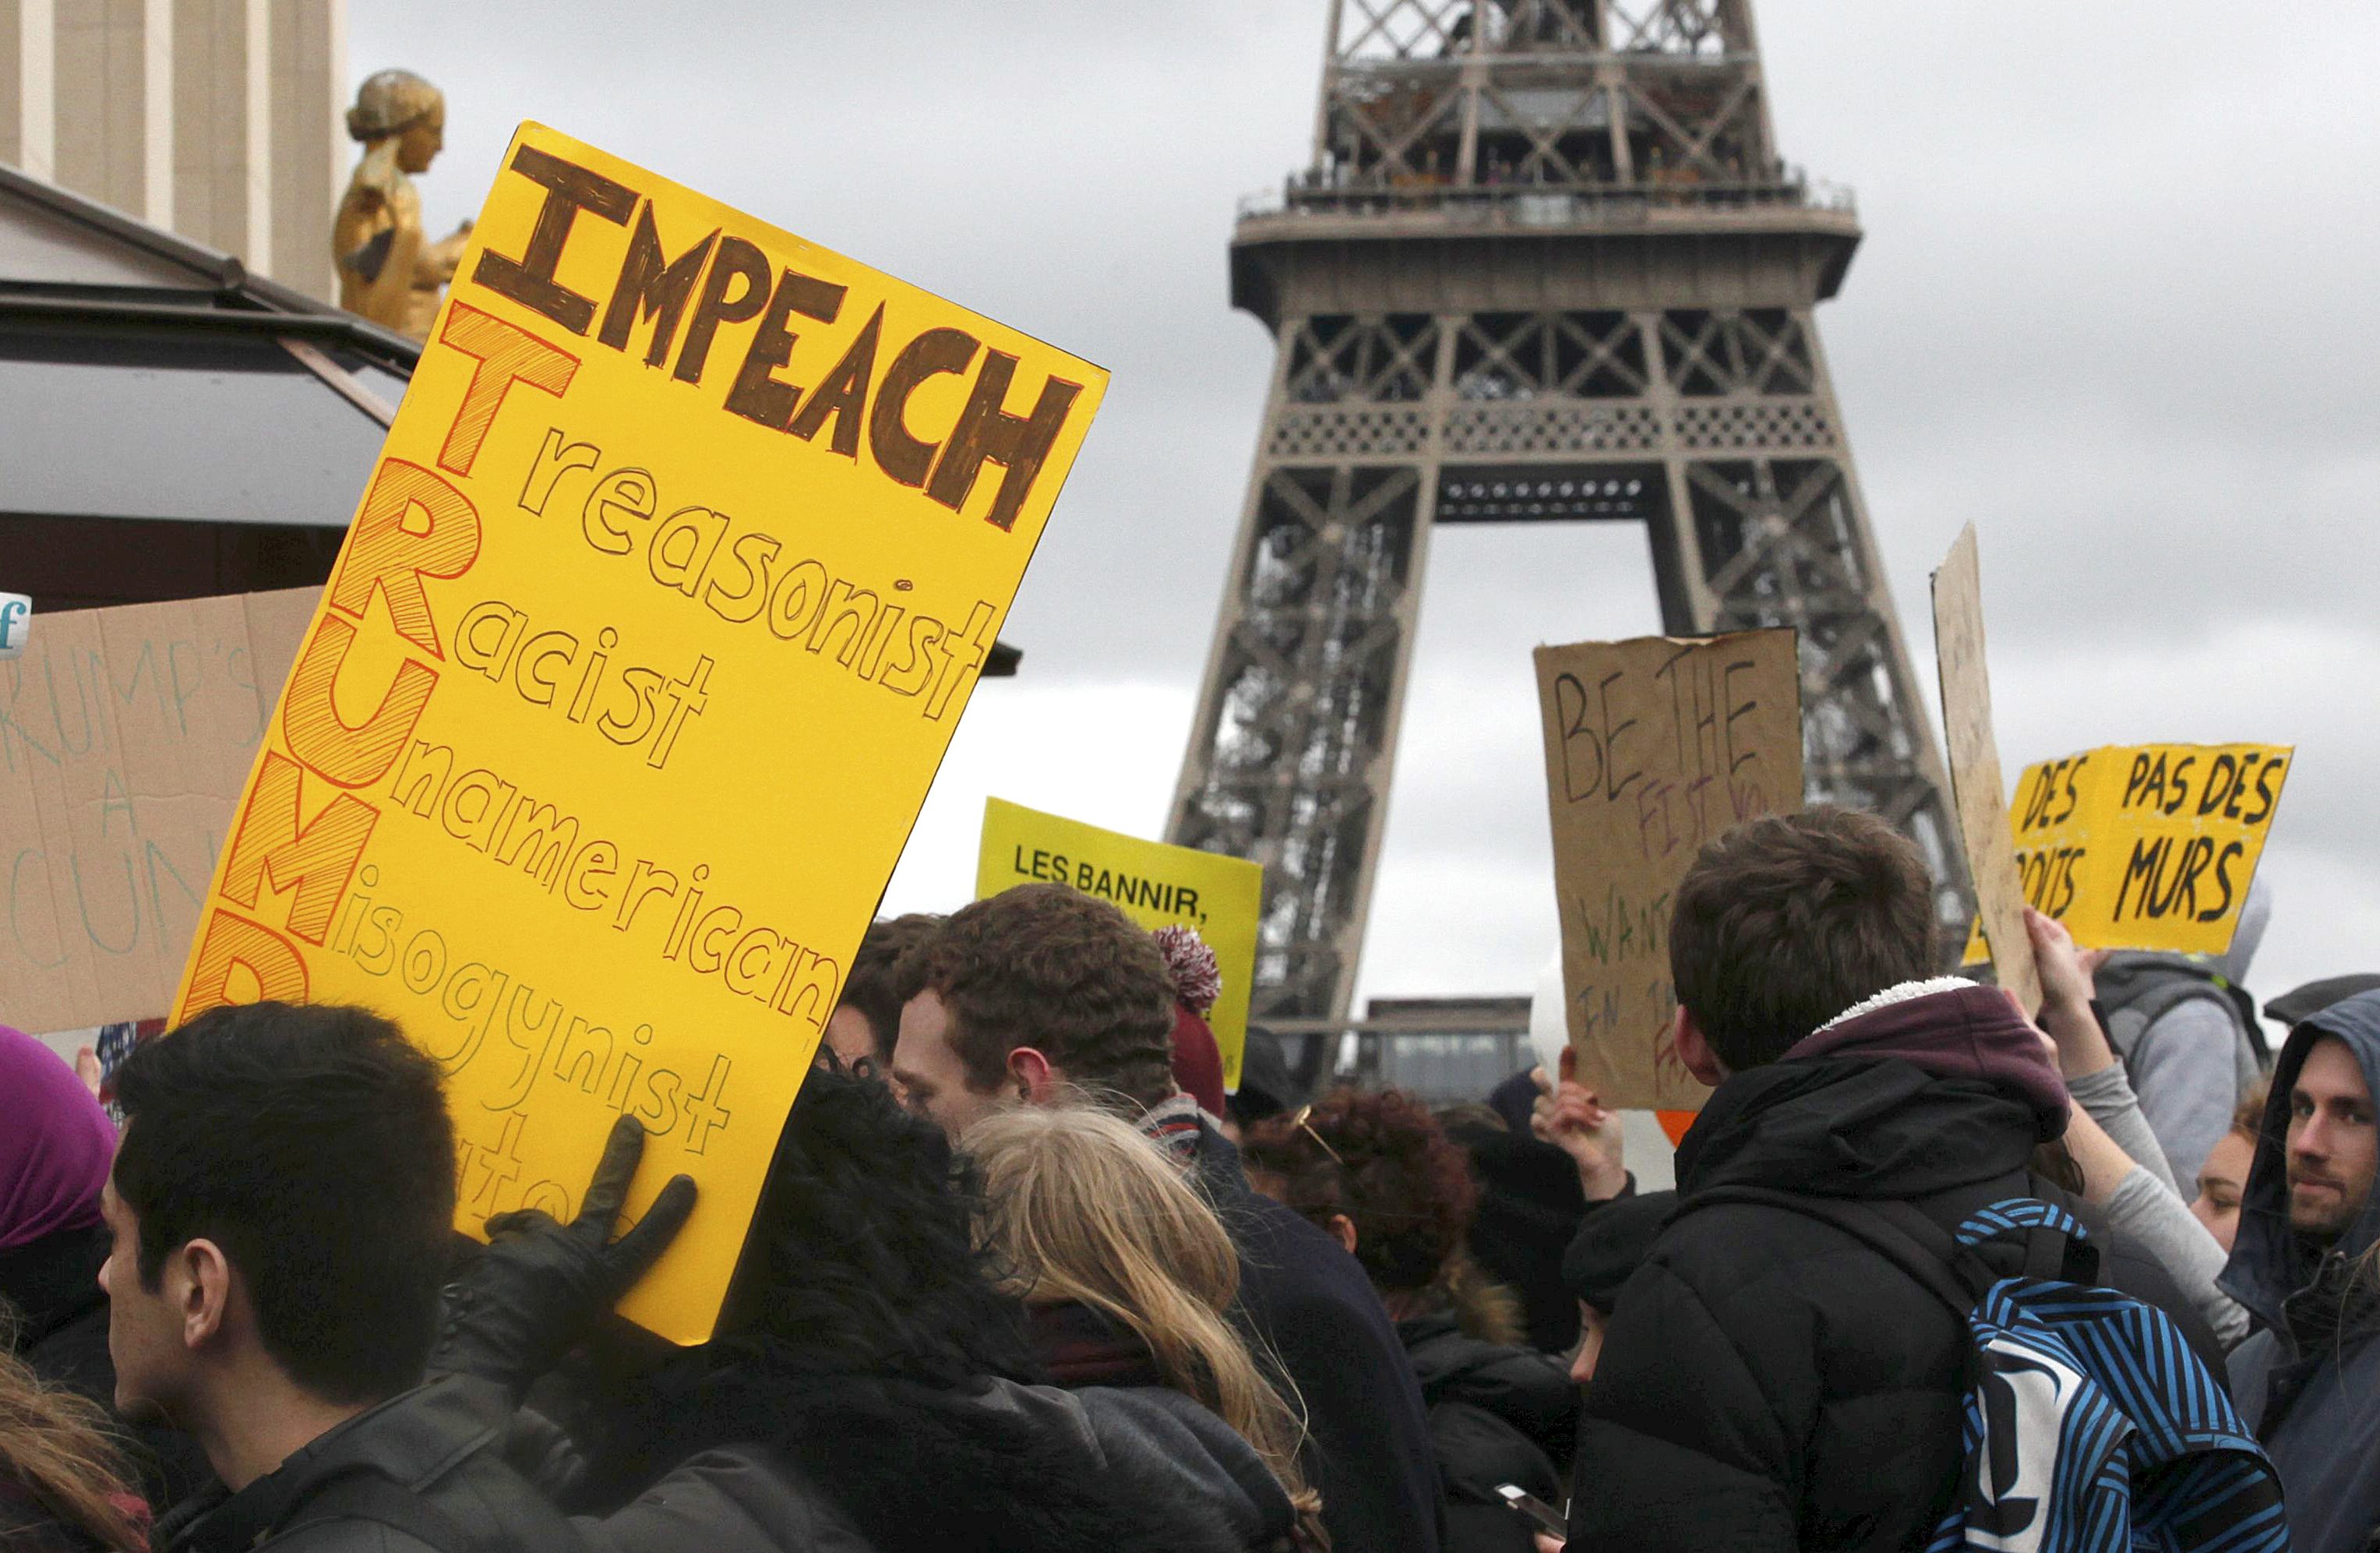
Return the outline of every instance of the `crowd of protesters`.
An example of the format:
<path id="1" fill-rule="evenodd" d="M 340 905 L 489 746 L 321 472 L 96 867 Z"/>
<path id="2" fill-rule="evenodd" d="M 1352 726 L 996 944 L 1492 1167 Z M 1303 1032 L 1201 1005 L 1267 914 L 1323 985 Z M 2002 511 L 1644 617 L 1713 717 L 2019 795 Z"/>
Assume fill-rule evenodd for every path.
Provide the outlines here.
<path id="1" fill-rule="evenodd" d="M 2081 954 L 2056 922 L 2029 916 L 2042 1006 L 1938 972 L 1933 883 L 1913 846 L 1872 817 L 1823 808 L 1742 824 L 1705 848 L 1673 898 L 1676 1056 L 1712 1093 L 1677 1151 L 1675 1191 L 1638 1192 L 1612 1111 L 1561 1062 L 1441 1110 L 1397 1090 L 1301 1092 L 1278 1043 L 1257 1029 L 1232 1094 L 1204 1013 L 1214 969 L 1193 937 L 1144 932 L 1109 904 L 1050 883 L 871 928 L 777 1147 L 712 1339 L 672 1349 L 613 1314 L 691 1214 L 697 1186 L 679 1177 L 622 1233 L 644 1134 L 622 1121 L 571 1223 L 523 1209 L 488 1221 L 486 1245 L 455 1235 L 456 1148 L 437 1064 L 367 1010 L 262 1004 L 216 1010 L 137 1049 L 111 1076 L 120 1127 L 79 1074 L 33 1037 L 0 1028 L 0 1550 L 1379 1550 L 1928 1548 L 1969 1513 L 1990 1353 L 1975 1335 L 2034 1288 L 2113 1313 L 2158 1356 L 2149 1390 L 2204 1394 L 2182 1445 L 2231 1471 L 2156 1546 L 2380 1550 L 2380 1201 L 2374 1196 L 2380 977 L 2340 977 L 2265 1005 L 2289 1034 L 2274 1053 L 2242 980 L 2272 908 L 2260 886 L 2225 960 Z M 2148 1521 L 2185 1489 L 2140 1446 L 2092 1491 Z M 1976 1528 L 1988 1546 L 2102 1547 L 2070 1526 Z"/>

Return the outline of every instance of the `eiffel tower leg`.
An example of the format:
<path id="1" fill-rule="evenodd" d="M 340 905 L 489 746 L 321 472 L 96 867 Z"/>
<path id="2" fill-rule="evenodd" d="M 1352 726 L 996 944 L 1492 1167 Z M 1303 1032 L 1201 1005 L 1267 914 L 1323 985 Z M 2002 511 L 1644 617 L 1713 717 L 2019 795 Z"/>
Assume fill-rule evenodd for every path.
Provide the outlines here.
<path id="1" fill-rule="evenodd" d="M 1436 494 L 1435 438 L 1421 409 L 1412 405 L 1441 373 L 1433 330 L 1415 320 L 1406 340 L 1387 342 L 1393 368 L 1385 382 L 1374 369 L 1377 339 L 1334 336 L 1335 356 L 1370 382 L 1354 388 L 1401 394 L 1374 407 L 1309 411 L 1301 401 L 1348 391 L 1307 383 L 1293 397 L 1304 319 L 1283 325 L 1282 348 L 1190 745 L 1177 789 L 1168 834 L 1176 843 L 1256 859 L 1267 869 L 1254 1012 L 1260 1017 L 1333 1017 L 1350 1001 L 1381 836 Z"/>
<path id="2" fill-rule="evenodd" d="M 1946 940 L 1963 942 L 1971 913 L 1966 870 L 1948 800 L 1947 783 L 1869 525 L 1812 320 L 1799 311 L 1792 315 L 1717 315 L 1723 328 L 1758 343 L 1754 351 L 1716 352 L 1715 372 L 1741 374 L 1759 346 L 1780 346 L 1810 393 L 1788 405 L 1749 391 L 1739 374 L 1715 400 L 1668 398 L 1664 455 L 1673 495 L 1668 520 L 1652 524 L 1656 571 L 1667 628 L 1694 634 L 1789 625 L 1802 637 L 1806 799 L 1874 811 L 1917 841 L 1939 885 L 1938 909 Z M 1668 328 L 1652 331 L 1656 351 L 1670 346 L 1672 358 L 1655 381 L 1675 384 L 1678 330 L 1673 313 Z"/>

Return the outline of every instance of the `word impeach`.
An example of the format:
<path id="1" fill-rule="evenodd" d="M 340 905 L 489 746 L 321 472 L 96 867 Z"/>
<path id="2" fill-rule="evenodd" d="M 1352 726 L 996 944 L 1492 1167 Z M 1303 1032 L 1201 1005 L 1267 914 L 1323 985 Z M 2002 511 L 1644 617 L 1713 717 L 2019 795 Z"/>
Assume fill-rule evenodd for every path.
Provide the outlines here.
<path id="1" fill-rule="evenodd" d="M 630 1213 L 680 1170 L 698 1179 L 701 1204 L 668 1254 L 624 1302 L 623 1313 L 675 1341 L 709 1337 L 788 1108 L 1099 397 L 1105 375 L 1087 363 L 538 125 L 518 130 L 408 387 L 229 827 L 177 1000 L 179 1016 L 257 997 L 361 1002 L 392 1017 L 445 1068 L 462 1170 L 457 1227 L 477 1233 L 489 1214 L 533 1205 L 565 1218 L 618 1116 L 636 1115 L 650 1134 Z"/>
<path id="2" fill-rule="evenodd" d="M 1671 1042 L 1675 1001 L 1667 941 L 1672 893 L 1701 844 L 1742 819 L 1799 807 L 1802 795 L 1802 746 L 1796 637 L 1791 630 L 1767 630 L 1696 639 L 1655 638 L 1537 648 L 1535 654 L 1544 733 L 1569 1034 L 1580 1077 L 1609 1108 L 1695 1109 L 1707 1092 L 1687 1073 Z"/>
<path id="3" fill-rule="evenodd" d="M 984 899 L 1022 883 L 1059 882 L 1112 903 L 1135 922 L 1151 928 L 1178 924 L 1195 928 L 1216 955 L 1223 985 L 1208 1020 L 1222 1056 L 1227 1087 L 1236 1088 L 1245 1048 L 1262 895 L 1262 868 L 1249 860 L 1143 840 L 993 798 L 988 801 L 978 862 L 978 896 Z"/>
<path id="4" fill-rule="evenodd" d="M 2243 745 L 2109 746 L 2029 766 L 2020 779 L 2010 819 L 2026 901 L 2062 922 L 2083 947 L 2219 953 L 2228 948 L 2266 839 L 2293 754 L 2291 747 Z M 1968 964 L 1986 958 L 1980 927 L 1967 944 Z"/>

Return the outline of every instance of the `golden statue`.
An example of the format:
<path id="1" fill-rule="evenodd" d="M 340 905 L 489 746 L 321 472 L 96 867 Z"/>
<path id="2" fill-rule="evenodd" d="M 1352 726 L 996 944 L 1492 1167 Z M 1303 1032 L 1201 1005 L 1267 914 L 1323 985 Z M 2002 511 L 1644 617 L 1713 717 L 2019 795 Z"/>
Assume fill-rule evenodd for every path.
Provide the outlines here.
<path id="1" fill-rule="evenodd" d="M 451 237 L 432 244 L 423 235 L 419 201 L 411 176 L 426 171 L 443 146 L 444 100 L 439 89 L 411 72 L 391 69 L 376 73 L 363 82 L 346 120 L 350 136 L 366 148 L 336 212 L 332 238 L 343 307 L 398 334 L 426 341 L 444 285 L 452 279 L 467 243 L 471 223 L 465 221 Z"/>

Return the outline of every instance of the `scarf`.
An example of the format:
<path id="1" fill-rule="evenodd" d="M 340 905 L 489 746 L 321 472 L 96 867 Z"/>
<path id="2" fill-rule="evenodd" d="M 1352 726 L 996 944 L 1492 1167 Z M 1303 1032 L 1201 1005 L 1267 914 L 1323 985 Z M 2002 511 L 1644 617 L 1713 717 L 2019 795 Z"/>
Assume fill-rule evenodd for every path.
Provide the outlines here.
<path id="1" fill-rule="evenodd" d="M 1200 1135 L 1202 1110 L 1197 1099 L 1190 1094 L 1179 1092 L 1149 1109 L 1136 1122 L 1138 1129 L 1151 1139 L 1178 1164 L 1186 1168 L 1195 1161 Z"/>
<path id="2" fill-rule="evenodd" d="M 44 1044 L 14 1028 L 0 1025 L 0 1110 L 8 1120 L 0 1129 L 0 1251 L 20 1247 L 62 1231 L 95 1227 L 101 1223 L 100 1196 L 111 1167 L 116 1141 L 114 1126 L 75 1072 Z"/>

